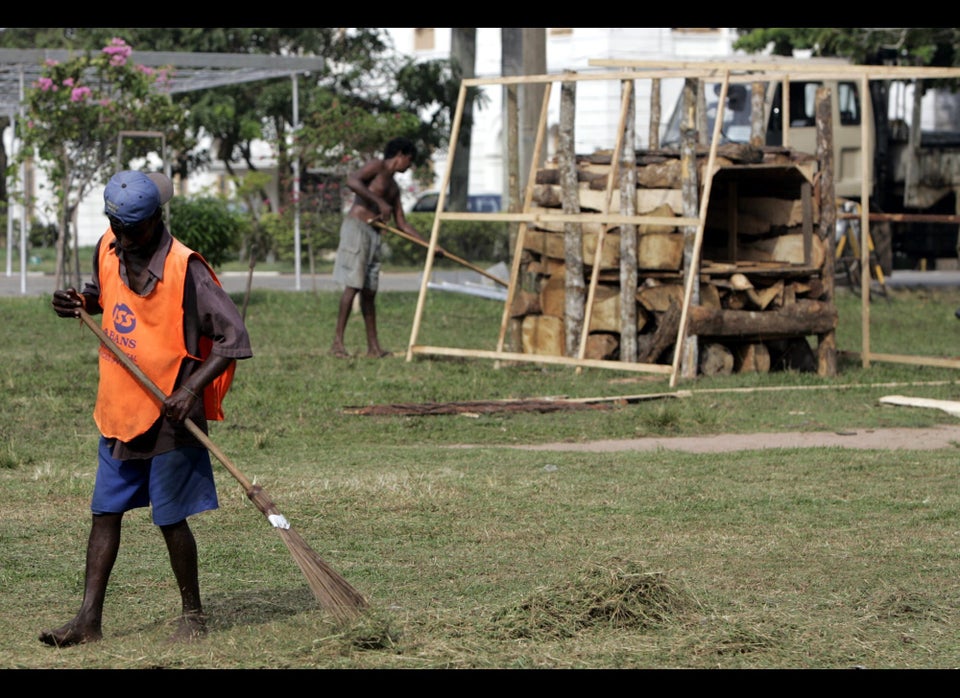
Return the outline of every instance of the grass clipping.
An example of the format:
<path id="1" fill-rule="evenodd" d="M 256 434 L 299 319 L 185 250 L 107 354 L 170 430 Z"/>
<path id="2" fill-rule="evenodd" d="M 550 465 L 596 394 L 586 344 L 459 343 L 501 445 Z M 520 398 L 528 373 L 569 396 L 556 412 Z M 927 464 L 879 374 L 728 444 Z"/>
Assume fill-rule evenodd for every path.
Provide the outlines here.
<path id="1" fill-rule="evenodd" d="M 556 586 L 537 589 L 531 597 L 514 607 L 500 611 L 492 618 L 497 633 L 509 639 L 569 638 L 582 631 L 598 627 L 619 629 L 647 627 L 665 622 L 678 615 L 686 613 L 695 605 L 690 596 L 671 586 L 662 572 L 645 572 L 637 562 L 615 560 L 605 564 L 593 564 L 576 579 Z"/>

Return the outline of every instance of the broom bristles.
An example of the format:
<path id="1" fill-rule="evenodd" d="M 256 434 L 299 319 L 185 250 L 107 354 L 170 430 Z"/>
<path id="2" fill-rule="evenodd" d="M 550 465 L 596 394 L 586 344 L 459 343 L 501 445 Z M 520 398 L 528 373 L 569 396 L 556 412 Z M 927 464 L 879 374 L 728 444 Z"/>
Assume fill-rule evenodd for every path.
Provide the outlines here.
<path id="1" fill-rule="evenodd" d="M 252 485 L 247 492 L 248 497 L 275 527 L 307 580 L 313 594 L 322 607 L 341 621 L 351 620 L 359 615 L 361 610 L 367 606 L 367 601 L 352 585 L 318 555 L 297 532 L 293 530 L 267 494 L 260 485 Z"/>
<path id="2" fill-rule="evenodd" d="M 314 596 L 322 607 L 341 621 L 348 621 L 356 618 L 367 605 L 366 599 L 352 585 L 317 554 L 293 528 L 278 528 L 281 537 L 306 578 Z"/>

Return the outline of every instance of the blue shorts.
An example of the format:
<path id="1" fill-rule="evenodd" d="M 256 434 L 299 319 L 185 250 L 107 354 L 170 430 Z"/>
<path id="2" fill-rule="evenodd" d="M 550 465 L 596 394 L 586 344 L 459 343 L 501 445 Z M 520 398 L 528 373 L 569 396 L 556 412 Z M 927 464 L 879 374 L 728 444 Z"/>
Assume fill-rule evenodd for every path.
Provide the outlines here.
<path id="1" fill-rule="evenodd" d="M 146 459 L 117 460 L 110 455 L 110 441 L 101 435 L 98 450 L 98 467 L 91 504 L 93 514 L 123 513 L 135 508 L 151 505 L 153 522 L 159 526 L 174 524 L 194 514 L 218 508 L 218 500 L 209 452 L 203 447 L 186 447 L 177 449 Z"/>

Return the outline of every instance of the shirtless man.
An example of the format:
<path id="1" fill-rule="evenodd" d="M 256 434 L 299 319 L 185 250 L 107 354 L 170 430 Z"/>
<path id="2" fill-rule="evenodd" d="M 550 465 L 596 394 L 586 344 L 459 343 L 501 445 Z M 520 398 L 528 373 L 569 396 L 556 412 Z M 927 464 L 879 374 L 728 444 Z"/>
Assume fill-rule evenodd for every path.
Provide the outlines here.
<path id="1" fill-rule="evenodd" d="M 371 224 L 377 221 L 388 225 L 392 216 L 395 220 L 397 228 L 425 242 L 424 238 L 405 219 L 398 185 L 394 179 L 394 174 L 406 172 L 416 155 L 416 147 L 410 139 L 398 136 L 386 144 L 382 159 L 372 159 L 347 177 L 347 185 L 355 194 L 354 203 L 342 222 L 332 278 L 344 288 L 339 304 L 335 335 L 330 351 L 332 355 L 342 358 L 350 357 L 344 345 L 344 333 L 356 295 L 360 293 L 360 307 L 366 329 L 367 357 L 382 358 L 392 354 L 380 346 L 377 332 L 375 302 L 381 268 L 380 251 L 380 230 Z"/>

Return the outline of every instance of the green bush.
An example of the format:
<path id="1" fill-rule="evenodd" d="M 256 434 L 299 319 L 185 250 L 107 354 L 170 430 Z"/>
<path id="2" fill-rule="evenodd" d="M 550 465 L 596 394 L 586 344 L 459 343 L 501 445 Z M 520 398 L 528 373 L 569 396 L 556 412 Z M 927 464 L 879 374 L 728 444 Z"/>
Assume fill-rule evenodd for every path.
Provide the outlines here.
<path id="1" fill-rule="evenodd" d="M 456 220 L 443 222 L 440 228 L 438 241 L 440 246 L 452 253 L 475 264 L 490 264 L 509 260 L 511 252 L 509 245 L 509 223 L 501 222 Z M 404 239 L 395 234 L 385 233 L 385 240 L 391 252 L 389 261 L 399 264 L 412 263 L 422 263 L 424 251 L 422 246 Z M 435 217 L 433 213 L 407 213 L 407 221 L 417 229 L 423 237 L 429 240 Z"/>
<path id="2" fill-rule="evenodd" d="M 230 209 L 228 202 L 221 199 L 210 197 L 192 199 L 174 198 L 170 203 L 170 227 L 174 235 L 185 244 L 200 253 L 215 268 L 219 267 L 225 262 L 236 258 L 239 246 L 249 226 L 249 219 L 243 214 Z"/>
<path id="3" fill-rule="evenodd" d="M 34 248 L 55 247 L 59 232 L 58 226 L 53 223 L 42 223 L 38 221 L 33 221 L 30 225 L 29 235 L 28 240 L 30 248 Z"/>
<path id="4" fill-rule="evenodd" d="M 281 214 L 272 212 L 264 214 L 260 220 L 262 252 L 258 254 L 258 258 L 263 259 L 266 253 L 272 253 L 277 260 L 288 261 L 294 259 L 294 222 L 292 212 L 288 210 Z M 301 250 L 305 253 L 310 244 L 316 250 L 336 249 L 339 241 L 339 230 L 343 215 L 338 212 L 313 213 L 309 211 L 301 212 L 300 227 Z"/>

